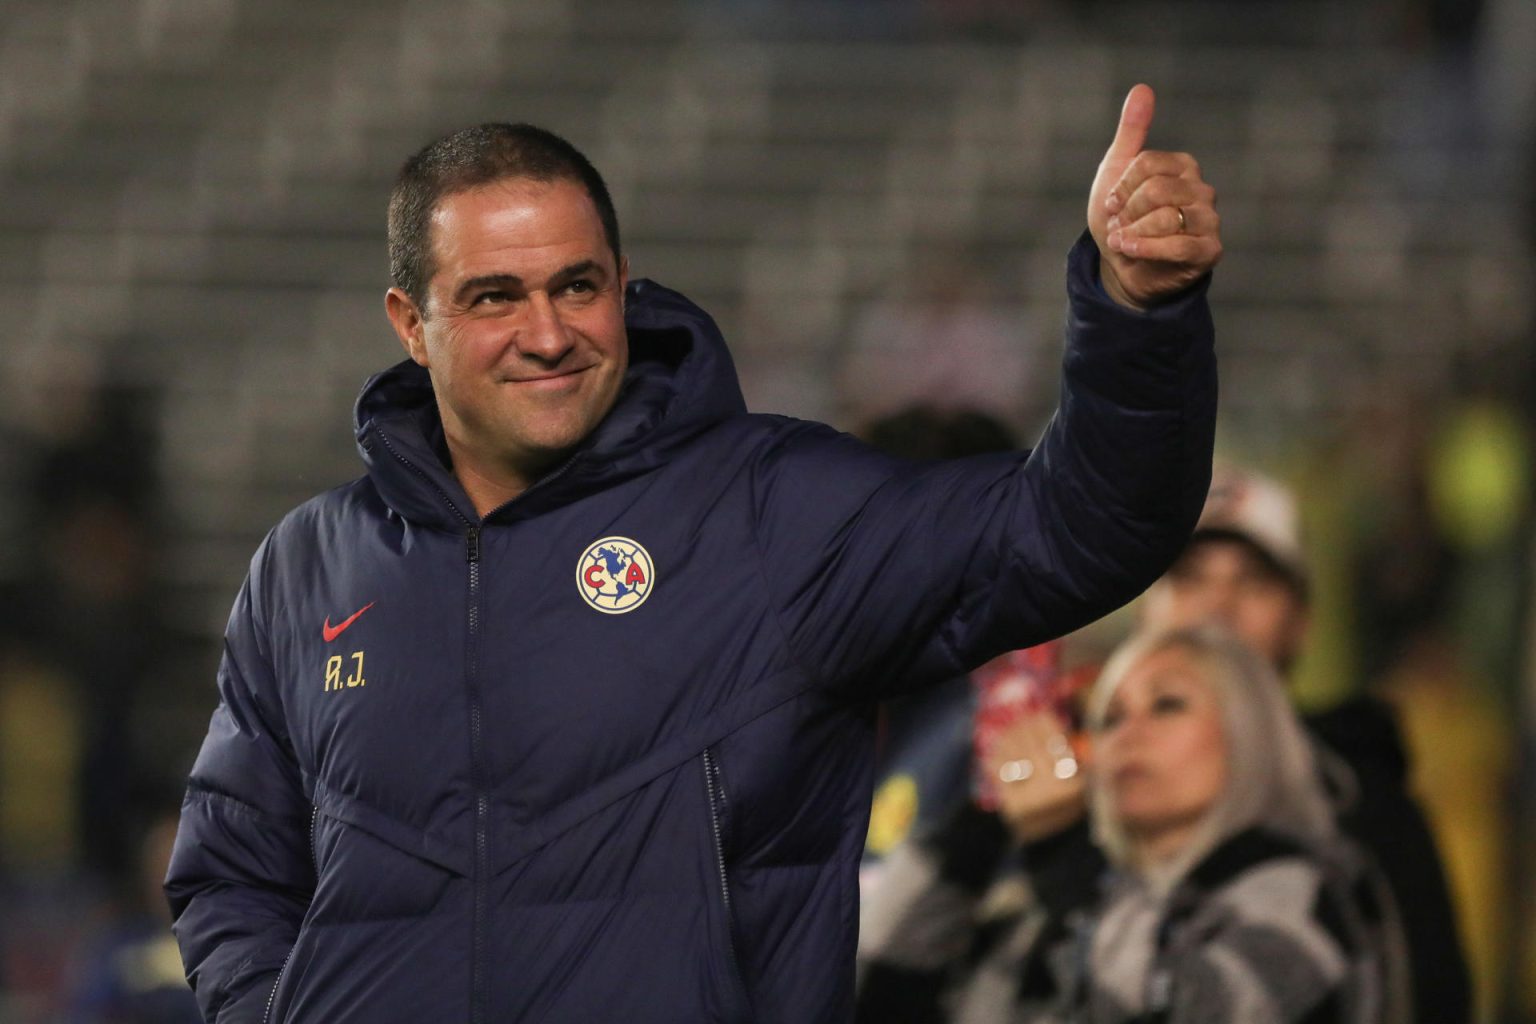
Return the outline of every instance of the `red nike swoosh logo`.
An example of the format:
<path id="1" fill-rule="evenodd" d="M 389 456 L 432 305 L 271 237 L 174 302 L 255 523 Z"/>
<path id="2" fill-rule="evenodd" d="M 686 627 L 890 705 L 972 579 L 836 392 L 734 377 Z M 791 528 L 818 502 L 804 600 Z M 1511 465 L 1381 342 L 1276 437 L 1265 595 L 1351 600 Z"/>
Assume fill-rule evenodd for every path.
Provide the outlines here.
<path id="1" fill-rule="evenodd" d="M 323 626 L 323 640 L 328 643 L 334 640 L 368 610 L 372 608 L 376 602 L 371 602 L 334 627 L 330 624 L 328 615 Z"/>

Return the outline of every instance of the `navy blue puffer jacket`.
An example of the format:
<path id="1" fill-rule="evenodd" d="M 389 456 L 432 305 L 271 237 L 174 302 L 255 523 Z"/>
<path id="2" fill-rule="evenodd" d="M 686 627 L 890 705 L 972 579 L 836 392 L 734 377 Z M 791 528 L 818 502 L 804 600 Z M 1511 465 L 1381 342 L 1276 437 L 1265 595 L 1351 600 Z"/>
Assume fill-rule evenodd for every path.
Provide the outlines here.
<path id="1" fill-rule="evenodd" d="M 1157 577 L 1191 530 L 1208 484 L 1216 396 L 1210 320 L 1200 291 L 1141 316 L 1114 307 L 1096 284 L 1097 253 L 1085 237 L 1069 262 L 1071 305 L 1060 409 L 1034 452 L 919 467 L 889 459 L 820 424 L 746 413 L 728 354 L 710 318 L 679 295 L 643 280 L 627 296 L 632 365 L 619 404 L 568 463 L 482 522 L 448 468 L 428 375 L 406 362 L 372 379 L 357 403 L 357 437 L 369 474 L 293 510 L 261 545 L 232 612 L 218 681 L 221 699 L 191 775 L 167 886 L 185 962 L 207 1019 L 222 1022 L 805 1022 L 845 1020 L 851 1012 L 859 860 L 870 800 L 871 701 L 884 694 L 950 678 L 997 654 L 1070 631 L 1124 603 Z"/>

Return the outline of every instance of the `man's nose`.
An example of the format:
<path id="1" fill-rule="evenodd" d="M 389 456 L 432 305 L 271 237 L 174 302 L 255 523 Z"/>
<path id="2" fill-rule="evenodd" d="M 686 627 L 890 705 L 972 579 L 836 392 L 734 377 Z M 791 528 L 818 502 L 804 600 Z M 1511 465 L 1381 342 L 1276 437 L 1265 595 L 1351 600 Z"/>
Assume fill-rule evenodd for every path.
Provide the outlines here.
<path id="1" fill-rule="evenodd" d="M 546 293 L 534 292 L 529 297 L 523 322 L 519 325 L 517 348 L 520 353 L 549 365 L 556 365 L 572 348 L 569 332 L 564 324 L 559 311 Z"/>

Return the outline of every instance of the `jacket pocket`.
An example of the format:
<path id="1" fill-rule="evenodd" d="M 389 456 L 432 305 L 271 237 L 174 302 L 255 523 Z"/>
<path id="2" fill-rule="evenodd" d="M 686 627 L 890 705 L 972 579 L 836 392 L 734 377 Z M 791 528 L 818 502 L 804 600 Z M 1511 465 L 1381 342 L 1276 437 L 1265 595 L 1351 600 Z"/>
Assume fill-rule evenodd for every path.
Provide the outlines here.
<path id="1" fill-rule="evenodd" d="M 718 896 L 724 912 L 724 926 L 727 966 L 734 996 L 745 1011 L 749 1004 L 736 941 L 736 916 L 733 904 L 727 861 L 730 815 L 730 803 L 718 757 L 712 748 L 704 748 L 702 762 L 709 809 L 718 886 Z"/>
<path id="2" fill-rule="evenodd" d="M 313 900 L 301 923 L 299 932 L 293 945 L 285 957 L 267 999 L 262 1020 L 263 1024 L 270 1024 L 274 1019 L 274 1009 L 277 1003 L 279 992 L 301 943 L 304 939 L 314 909 Z M 319 810 L 317 805 L 312 804 L 309 831 L 309 850 L 311 858 L 311 865 L 318 879 L 319 871 L 319 862 L 316 846 L 316 832 Z"/>
<path id="3" fill-rule="evenodd" d="M 353 798 L 317 785 L 310 831 L 310 851 L 315 865 L 316 889 L 298 935 L 269 994 L 261 1024 L 281 1024 L 291 1018 L 336 1020 L 339 1009 L 357 1005 L 360 979 L 381 968 L 369 952 L 369 936 L 389 936 L 378 948 L 399 948 L 397 933 L 417 933 L 430 915 L 452 897 L 456 882 L 462 891 L 462 875 L 450 866 L 457 860 L 453 848 L 432 845 L 425 834 Z M 373 1006 L 354 1011 L 370 1016 L 345 1019 L 379 1019 Z"/>

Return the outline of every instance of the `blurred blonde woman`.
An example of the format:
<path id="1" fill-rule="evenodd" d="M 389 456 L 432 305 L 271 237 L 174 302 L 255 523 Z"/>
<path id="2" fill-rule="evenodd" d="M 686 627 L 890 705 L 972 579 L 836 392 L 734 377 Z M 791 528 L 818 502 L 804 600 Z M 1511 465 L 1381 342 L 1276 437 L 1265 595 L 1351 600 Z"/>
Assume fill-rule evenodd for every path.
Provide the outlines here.
<path id="1" fill-rule="evenodd" d="M 1037 913 L 1018 921 L 982 955 L 954 998 L 950 1019 L 967 1024 L 1058 1021 L 1079 1024 L 1375 1024 L 1403 1020 L 1401 948 L 1372 874 L 1352 845 L 1339 836 L 1306 738 L 1270 665 L 1223 631 L 1207 626 L 1135 637 L 1111 656 L 1090 695 L 1087 712 L 1094 756 L 1087 783 L 1092 834 L 1113 867 L 1094 912 L 1043 921 Z"/>

